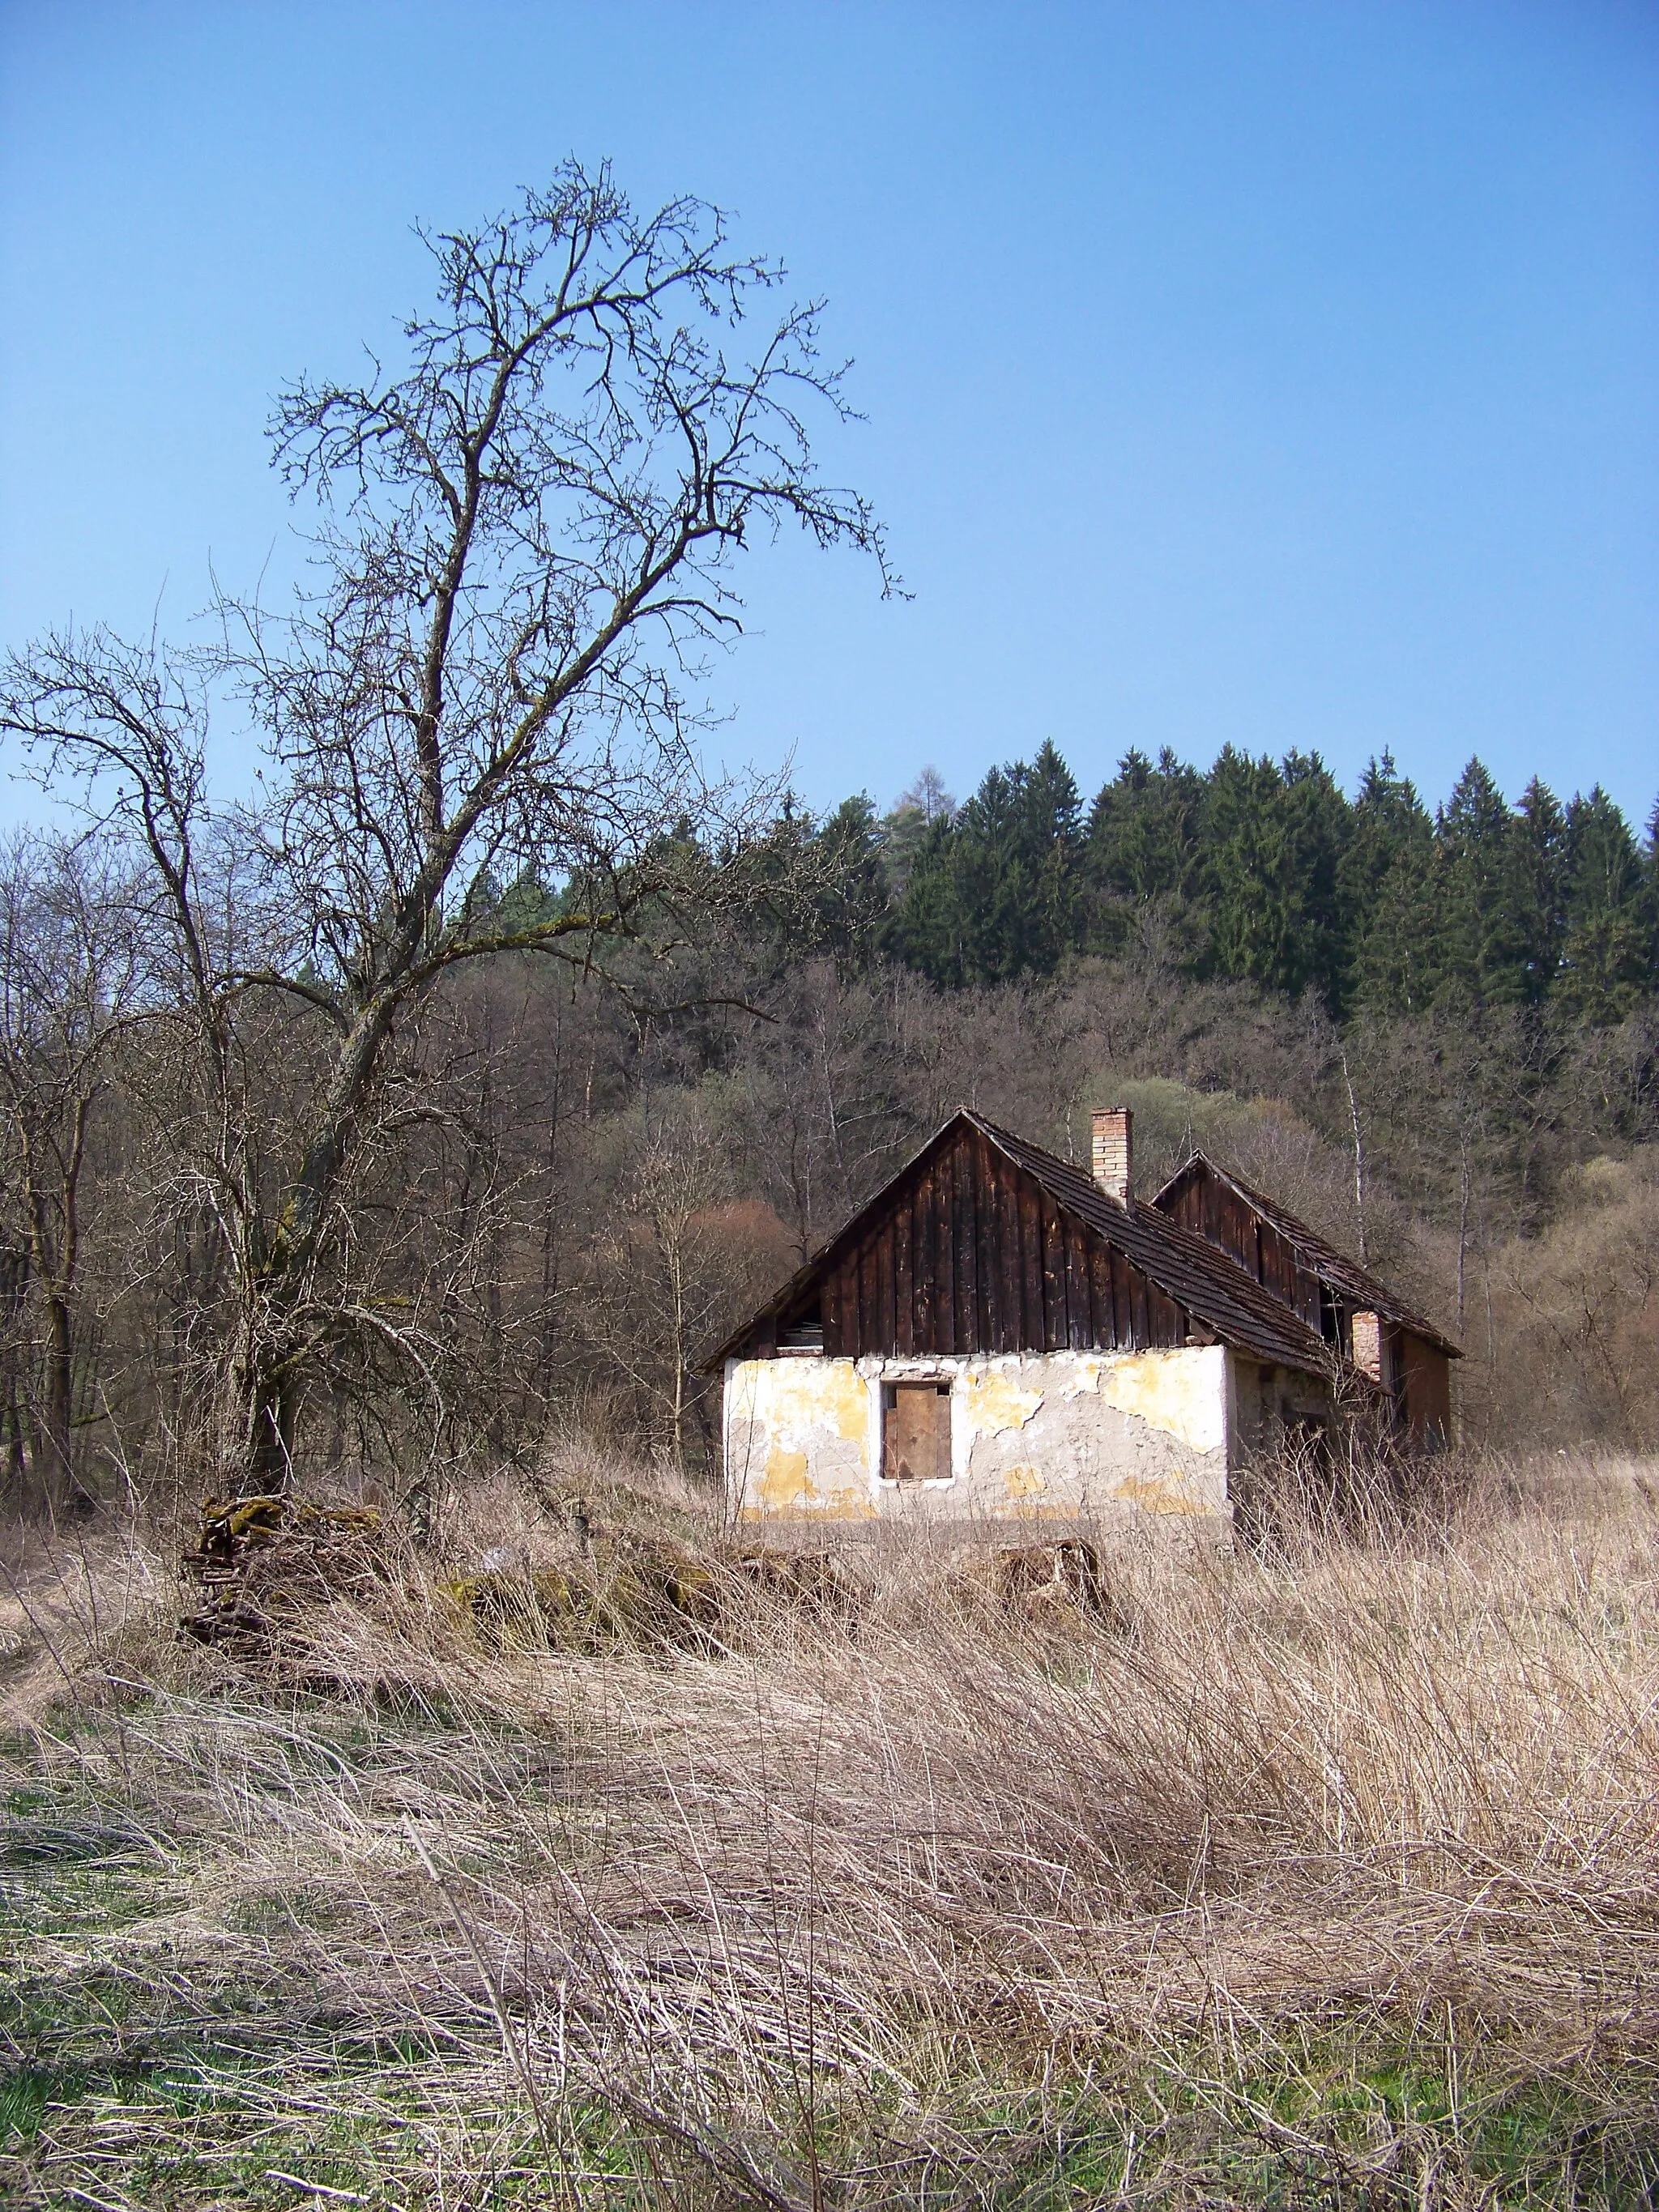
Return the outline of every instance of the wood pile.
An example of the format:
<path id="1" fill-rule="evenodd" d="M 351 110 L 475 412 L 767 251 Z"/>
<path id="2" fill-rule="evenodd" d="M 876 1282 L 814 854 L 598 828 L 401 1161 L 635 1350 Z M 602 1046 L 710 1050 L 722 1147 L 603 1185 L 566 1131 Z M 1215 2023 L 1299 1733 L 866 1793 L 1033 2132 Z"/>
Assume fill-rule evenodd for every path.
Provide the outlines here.
<path id="1" fill-rule="evenodd" d="M 228 1499 L 210 1498 L 203 1502 L 198 1546 L 182 1558 L 184 1571 L 202 1591 L 202 1604 L 180 1622 L 181 1633 L 240 1657 L 262 1656 L 279 1628 L 317 1606 L 343 1595 L 366 1596 L 383 1577 L 380 1514 L 370 1507 L 321 1504 L 279 1494 Z"/>

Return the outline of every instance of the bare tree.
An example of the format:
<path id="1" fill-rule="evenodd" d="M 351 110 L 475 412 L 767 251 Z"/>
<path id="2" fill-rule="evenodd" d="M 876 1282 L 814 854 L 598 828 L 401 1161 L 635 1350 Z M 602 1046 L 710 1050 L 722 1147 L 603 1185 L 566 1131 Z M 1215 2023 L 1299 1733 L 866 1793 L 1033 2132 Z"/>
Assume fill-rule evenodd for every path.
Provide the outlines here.
<path id="1" fill-rule="evenodd" d="M 621 1119 L 616 1133 L 624 1148 L 612 1206 L 591 1257 L 592 1273 L 584 1289 L 586 1329 L 611 1367 L 628 1381 L 647 1429 L 665 1437 L 678 1465 L 685 1467 L 698 1378 L 693 1363 L 742 1307 L 791 1265 L 787 1231 L 769 1206 L 734 1194 L 729 1130 L 732 1117 L 716 1083 L 693 1092 L 679 1089 Z"/>
<path id="2" fill-rule="evenodd" d="M 15 838 L 0 864 L 0 1115 L 4 1134 L 4 1197 L 12 1218 L 6 1240 L 19 1280 L 15 1306 L 40 1316 L 30 1385 L 9 1407 L 15 1450 L 27 1413 L 35 1502 L 59 1510 L 83 1488 L 74 1448 L 82 1194 L 92 1118 L 108 1082 L 112 1045 L 133 1017 L 139 991 L 138 939 L 120 857 L 105 843 L 55 841 L 27 835 Z"/>
<path id="3" fill-rule="evenodd" d="M 147 860 L 197 1076 L 200 1172 L 236 1285 L 235 1340 L 226 1364 L 223 1473 L 234 1487 L 264 1492 L 288 1480 L 301 1380 L 343 1332 L 398 1337 L 398 1316 L 355 1310 L 333 1293 L 331 1269 L 349 1237 L 345 1195 L 395 1044 L 447 968 L 518 946 L 593 969 L 623 939 L 660 946 L 743 887 L 747 819 L 738 795 L 704 787 L 688 743 L 688 694 L 702 645 L 739 627 L 731 566 L 754 533 L 794 521 L 819 543 L 884 551 L 866 502 L 817 482 L 804 410 L 818 402 L 842 414 L 841 374 L 820 357 L 816 306 L 790 307 L 763 323 L 753 349 L 734 351 L 781 272 L 731 252 L 719 212 L 688 199 L 639 219 L 609 175 L 571 165 L 495 224 L 433 238 L 438 304 L 406 326 L 406 366 L 358 384 L 301 384 L 279 403 L 274 442 L 291 489 L 319 501 L 313 581 L 284 618 L 226 599 L 221 645 L 210 659 L 69 634 L 13 659 L 0 691 L 0 726 L 21 734 L 46 776 L 78 781 L 88 805 L 134 837 Z M 205 745 L 213 683 L 228 678 L 255 713 L 268 752 L 260 804 L 217 813 L 209 805 Z M 269 1042 L 274 994 L 304 1018 L 295 1057 L 306 1079 L 278 1135 L 264 1129 L 249 1030 Z M 494 886 L 531 872 L 561 889 L 539 914 L 503 915 Z"/>

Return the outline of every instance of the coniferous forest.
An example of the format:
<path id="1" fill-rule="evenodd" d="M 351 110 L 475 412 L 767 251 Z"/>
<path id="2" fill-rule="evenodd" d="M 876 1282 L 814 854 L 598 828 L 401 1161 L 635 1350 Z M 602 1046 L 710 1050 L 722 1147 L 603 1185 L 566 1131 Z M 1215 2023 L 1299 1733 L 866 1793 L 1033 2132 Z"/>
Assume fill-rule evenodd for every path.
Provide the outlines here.
<path id="1" fill-rule="evenodd" d="M 1564 802 L 1535 777 L 1512 808 L 1477 757 L 1433 811 L 1387 754 L 1370 762 L 1351 800 L 1316 754 L 1254 759 L 1227 745 L 1206 774 L 1164 751 L 1156 763 L 1133 749 L 1091 803 L 1051 742 L 1031 760 L 993 769 L 960 807 L 930 769 L 884 818 L 864 797 L 849 799 L 815 832 L 836 858 L 831 890 L 816 915 L 822 949 L 880 951 L 946 988 L 1052 975 L 1076 955 L 1118 956 L 1150 933 L 1183 976 L 1241 981 L 1292 1000 L 1310 993 L 1339 1022 L 1359 1009 L 1403 1016 L 1453 1006 L 1525 1008 L 1601 1027 L 1624 1018 L 1659 985 L 1659 808 L 1642 839 L 1599 785 Z"/>

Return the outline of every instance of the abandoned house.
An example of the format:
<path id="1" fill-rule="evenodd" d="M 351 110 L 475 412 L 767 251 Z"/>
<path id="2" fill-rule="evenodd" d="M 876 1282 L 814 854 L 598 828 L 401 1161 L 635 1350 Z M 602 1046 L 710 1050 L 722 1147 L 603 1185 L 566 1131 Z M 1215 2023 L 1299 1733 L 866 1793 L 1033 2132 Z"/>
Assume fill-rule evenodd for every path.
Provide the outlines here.
<path id="1" fill-rule="evenodd" d="M 1457 1348 L 1293 1215 L 1196 1154 L 1150 1203 L 1132 1195 L 1132 1115 L 1121 1109 L 1093 1115 L 1092 1176 L 963 1108 L 709 1360 L 724 1370 L 723 1449 L 728 1496 L 738 1517 L 787 1532 L 830 1522 L 867 1523 L 896 1515 L 945 1522 L 1100 1520 L 1119 1513 L 1225 1518 L 1242 1469 L 1290 1436 L 1318 1438 L 1357 1401 L 1428 1449 L 1450 1437 L 1449 1364 Z"/>

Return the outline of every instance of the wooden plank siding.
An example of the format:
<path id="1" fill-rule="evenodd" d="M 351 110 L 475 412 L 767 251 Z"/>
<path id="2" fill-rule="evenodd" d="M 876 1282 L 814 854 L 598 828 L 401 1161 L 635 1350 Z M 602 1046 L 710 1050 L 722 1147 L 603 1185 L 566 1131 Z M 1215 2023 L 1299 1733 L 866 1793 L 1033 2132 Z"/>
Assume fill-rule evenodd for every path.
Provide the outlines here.
<path id="1" fill-rule="evenodd" d="M 1114 1309 L 1110 1249 L 1098 1239 L 1091 1238 L 1087 1241 L 1087 1261 L 1090 1282 L 1091 1311 L 1093 1341 L 1103 1348 L 1116 1348 L 1118 1342 Z"/>
<path id="2" fill-rule="evenodd" d="M 1224 1342 L 1259 1360 L 1325 1377 L 1330 1330 L 1346 1318 L 1343 1260 L 1326 1268 L 1315 1245 L 1306 1271 L 1294 1221 L 1197 1160 L 1203 1175 L 1182 1173 L 1153 1205 L 1118 1200 L 1080 1170 L 963 1108 L 757 1313 L 705 1358 L 706 1369 L 730 1358 L 771 1357 L 781 1334 L 783 1352 L 823 1349 L 832 1356 L 959 1357 L 1067 1350 L 1135 1350 Z M 1430 1327 L 1401 1312 L 1397 1317 L 1449 1352 Z M 1292 1295 L 1282 1302 L 1268 1284 L 1286 1278 Z"/>
<path id="3" fill-rule="evenodd" d="M 1174 1194 L 1169 1216 L 1232 1258 L 1265 1289 L 1288 1305 L 1315 1332 L 1331 1339 L 1335 1318 L 1326 1286 L 1295 1247 L 1273 1224 L 1262 1220 L 1241 1196 L 1217 1177 L 1206 1175 L 1192 1178 Z"/>
<path id="4" fill-rule="evenodd" d="M 1449 1363 L 1444 1354 L 1410 1331 L 1399 1331 L 1399 1362 L 1405 1421 L 1408 1431 L 1418 1442 L 1447 1445 L 1452 1439 Z"/>
<path id="5" fill-rule="evenodd" d="M 909 1259 L 915 1225 L 915 1207 L 921 1196 L 919 1176 L 909 1188 L 898 1194 L 898 1206 L 894 1206 L 894 1350 L 905 1358 L 915 1349 L 915 1290 Z"/>
<path id="6" fill-rule="evenodd" d="M 1097 1343 L 1096 1325 L 1093 1312 L 1087 1238 L 1081 1224 L 1069 1216 L 1064 1222 L 1066 1286 L 1068 1346 L 1074 1350 L 1090 1349 Z"/>
<path id="7" fill-rule="evenodd" d="M 1049 1194 L 1045 1192 L 1043 1206 L 1043 1273 L 1045 1324 L 1062 1347 L 1073 1348 L 1066 1252 L 1066 1218 Z"/>
<path id="8" fill-rule="evenodd" d="M 893 1186 L 851 1249 L 836 1255 L 823 1273 L 818 1295 L 825 1352 L 833 1356 L 934 1357 L 1044 1350 L 1107 1350 L 1176 1346 L 1189 1340 L 1189 1316 L 1129 1260 L 1062 1206 L 1027 1172 L 995 1151 L 978 1130 L 964 1129 L 955 1141 L 927 1158 Z"/>

